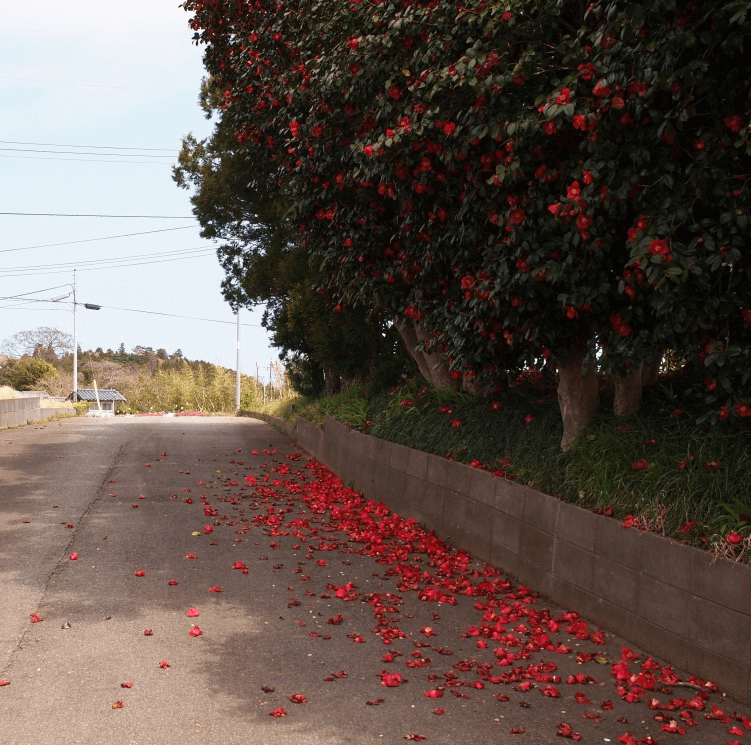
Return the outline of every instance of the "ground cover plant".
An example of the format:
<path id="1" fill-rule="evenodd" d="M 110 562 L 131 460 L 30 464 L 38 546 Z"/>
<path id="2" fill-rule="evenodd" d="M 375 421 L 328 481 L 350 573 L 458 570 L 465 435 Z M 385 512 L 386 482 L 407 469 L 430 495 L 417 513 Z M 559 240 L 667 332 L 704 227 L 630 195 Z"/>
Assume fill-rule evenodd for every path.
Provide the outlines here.
<path id="1" fill-rule="evenodd" d="M 517 383 L 489 399 L 426 385 L 424 380 L 410 382 L 383 394 L 368 396 L 360 386 L 333 397 L 318 399 L 294 399 L 274 407 L 273 412 L 295 425 L 297 415 L 322 426 L 327 415 L 374 436 L 481 468 L 615 518 L 636 529 L 649 530 L 742 562 L 751 561 L 751 503 L 747 488 L 751 474 L 751 431 L 741 422 L 717 428 L 700 421 L 696 410 L 686 410 L 679 380 L 663 381 L 648 393 L 643 410 L 627 419 L 616 416 L 605 406 L 568 453 L 559 448 L 562 426 L 555 397 L 554 382 L 535 372 L 521 377 Z M 606 389 L 601 394 L 606 401 L 613 393 Z"/>

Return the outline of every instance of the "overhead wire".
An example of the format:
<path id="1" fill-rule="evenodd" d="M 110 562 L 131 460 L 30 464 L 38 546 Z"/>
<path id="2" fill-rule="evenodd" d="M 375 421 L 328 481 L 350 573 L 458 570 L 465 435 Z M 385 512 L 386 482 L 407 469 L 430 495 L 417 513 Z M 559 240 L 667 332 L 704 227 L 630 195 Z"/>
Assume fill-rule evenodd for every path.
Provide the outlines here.
<path id="1" fill-rule="evenodd" d="M 27 148 L 18 148 L 0 147 L 0 151 L 23 152 L 29 152 L 47 154 L 83 155 L 100 155 L 103 153 L 96 153 L 72 151 L 48 150 L 39 150 Z M 174 155 L 165 155 L 147 154 L 141 155 L 138 153 L 105 153 L 111 157 L 140 157 L 163 158 L 168 158 L 172 159 Z"/>
<path id="2" fill-rule="evenodd" d="M 71 271 L 76 268 L 80 271 L 91 271 L 106 268 L 119 268 L 131 266 L 135 266 L 204 257 L 214 252 L 216 248 L 203 246 L 190 249 L 172 252 L 166 252 L 159 254 L 145 254 L 114 258 L 72 262 L 62 264 L 34 265 L 22 267 L 12 267 L 5 270 L 0 270 L 0 278 L 5 278 L 18 276 L 56 274 Z"/>
<path id="3" fill-rule="evenodd" d="M 107 240 L 120 238 L 137 236 L 195 228 L 195 226 L 181 226 L 176 228 L 163 229 L 126 234 L 122 234 L 114 236 L 110 236 L 57 243 L 6 249 L 0 249 L 0 253 L 11 252 L 41 248 L 54 247 Z"/>
<path id="4" fill-rule="evenodd" d="M 114 306 L 99 305 L 99 309 L 112 310 L 162 316 L 182 319 L 233 325 L 237 325 L 237 321 L 227 321 L 216 319 L 209 319 L 162 312 L 150 311 L 142 309 L 123 308 Z M 29 298 L 25 302 L 32 303 L 52 303 L 59 306 L 68 305 L 70 302 L 55 301 Z M 263 328 L 263 326 L 258 324 L 241 323 L 240 325 L 257 328 Z M 2 306 L 0 309 L 14 309 Z M 9 299 L 13 298 L 0 298 L 0 300 Z M 53 310 L 51 308 L 46 310 Z"/>
<path id="5" fill-rule="evenodd" d="M 129 161 L 107 160 L 92 158 L 69 158 L 49 157 L 18 155 L 14 155 L 0 154 L 1 158 L 31 159 L 42 160 L 53 160 L 67 162 L 74 162 L 95 163 L 99 162 L 104 163 L 133 164 L 146 165 L 163 165 L 171 166 L 171 163 L 165 163 L 158 161 Z M 116 155 L 113 152 L 108 155 Z"/>
<path id="6" fill-rule="evenodd" d="M 100 214 L 53 213 L 38 213 L 20 212 L 0 211 L 0 215 L 25 216 L 73 217 L 109 218 L 148 219 L 167 219 L 194 220 L 196 216 L 174 216 L 152 215 L 122 215 Z"/>
<path id="7" fill-rule="evenodd" d="M 180 151 L 166 148 L 141 148 L 118 146 L 79 145 L 52 143 L 22 142 L 23 141 L 6 141 L 0 140 L 0 144 L 5 144 L 28 145 L 44 147 L 57 147 L 80 148 L 119 150 L 157 151 L 176 153 Z M 157 156 L 160 157 L 169 157 L 167 156 Z"/>

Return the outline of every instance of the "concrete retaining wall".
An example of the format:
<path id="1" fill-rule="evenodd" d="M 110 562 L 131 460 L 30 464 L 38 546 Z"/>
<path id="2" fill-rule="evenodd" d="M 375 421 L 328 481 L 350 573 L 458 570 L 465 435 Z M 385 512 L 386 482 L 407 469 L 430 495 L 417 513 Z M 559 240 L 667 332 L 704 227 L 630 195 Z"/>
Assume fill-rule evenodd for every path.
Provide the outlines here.
<path id="1" fill-rule="evenodd" d="M 328 417 L 324 431 L 299 418 L 295 428 L 271 417 L 256 415 L 286 432 L 296 443 L 369 498 L 380 500 L 402 517 L 412 517 L 451 544 L 467 549 L 473 556 L 495 566 L 559 604 L 620 635 L 674 665 L 711 680 L 740 701 L 751 705 L 751 567 L 720 559 L 713 563 L 711 554 L 654 534 L 623 528 L 618 520 L 598 515 L 525 486 L 491 476 L 486 472 L 356 432 Z"/>
<path id="2" fill-rule="evenodd" d="M 75 410 L 64 408 L 50 408 L 40 409 L 40 397 L 32 397 L 28 398 L 8 399 L 0 399 L 0 427 L 17 426 L 59 415 L 75 415 Z"/>

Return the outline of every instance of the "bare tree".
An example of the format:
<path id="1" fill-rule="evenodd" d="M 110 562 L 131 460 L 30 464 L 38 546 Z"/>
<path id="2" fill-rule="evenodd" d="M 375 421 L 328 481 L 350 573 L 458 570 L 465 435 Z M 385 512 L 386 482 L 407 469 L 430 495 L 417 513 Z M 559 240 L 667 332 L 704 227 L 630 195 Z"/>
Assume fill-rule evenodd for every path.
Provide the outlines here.
<path id="1" fill-rule="evenodd" d="M 36 329 L 18 332 L 13 336 L 4 340 L 0 346 L 0 350 L 9 355 L 17 358 L 25 355 L 34 356 L 49 360 L 55 359 L 73 351 L 73 340 L 71 335 L 58 329 L 50 327 L 40 327 Z"/>

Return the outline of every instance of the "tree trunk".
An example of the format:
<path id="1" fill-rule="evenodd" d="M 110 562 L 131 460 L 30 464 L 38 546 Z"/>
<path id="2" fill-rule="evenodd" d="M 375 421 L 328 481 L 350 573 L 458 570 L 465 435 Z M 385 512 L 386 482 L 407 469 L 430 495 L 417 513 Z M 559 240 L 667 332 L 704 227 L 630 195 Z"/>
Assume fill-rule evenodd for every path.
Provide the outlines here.
<path id="1" fill-rule="evenodd" d="M 650 388 L 656 385 L 663 357 L 663 353 L 659 352 L 652 363 L 644 363 L 642 371 L 642 386 L 646 388 Z"/>
<path id="2" fill-rule="evenodd" d="M 599 408 L 599 387 L 593 359 L 584 365 L 585 358 L 590 351 L 589 338 L 584 334 L 574 348 L 558 359 L 559 386 L 557 392 L 564 428 L 561 446 L 564 450 L 569 450 L 573 442 L 592 419 Z"/>
<path id="3" fill-rule="evenodd" d="M 626 417 L 633 415 L 639 410 L 642 398 L 642 383 L 643 363 L 640 363 L 638 367 L 633 371 L 625 375 L 616 375 L 614 382 L 614 401 L 613 408 L 614 412 L 617 416 Z"/>
<path id="4" fill-rule="evenodd" d="M 440 388 L 450 387 L 457 390 L 462 381 L 453 379 L 444 360 L 439 353 L 426 351 L 430 340 L 426 333 L 419 324 L 415 323 L 414 326 L 417 337 L 422 347 L 422 353 L 426 361 L 431 377 L 429 378 L 435 387 Z"/>
<path id="5" fill-rule="evenodd" d="M 663 354 L 659 353 L 652 363 L 642 362 L 636 370 L 626 375 L 616 375 L 614 382 L 614 413 L 618 416 L 627 417 L 636 413 L 639 409 L 641 404 L 643 389 L 647 387 L 653 387 L 656 383 Z"/>
<path id="6" fill-rule="evenodd" d="M 451 377 L 445 362 L 439 353 L 426 351 L 426 346 L 429 338 L 420 325 L 409 320 L 399 320 L 394 322 L 394 326 L 403 340 L 410 355 L 417 365 L 422 376 L 437 388 L 451 387 L 456 389 L 459 383 Z"/>
<path id="7" fill-rule="evenodd" d="M 423 353 L 417 350 L 418 338 L 413 325 L 409 320 L 403 321 L 394 321 L 394 326 L 398 332 L 408 352 L 415 363 L 417 365 L 421 375 L 427 380 L 432 382 L 430 371 L 428 367 Z"/>

